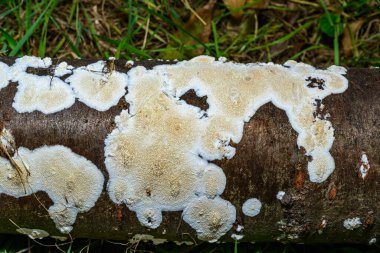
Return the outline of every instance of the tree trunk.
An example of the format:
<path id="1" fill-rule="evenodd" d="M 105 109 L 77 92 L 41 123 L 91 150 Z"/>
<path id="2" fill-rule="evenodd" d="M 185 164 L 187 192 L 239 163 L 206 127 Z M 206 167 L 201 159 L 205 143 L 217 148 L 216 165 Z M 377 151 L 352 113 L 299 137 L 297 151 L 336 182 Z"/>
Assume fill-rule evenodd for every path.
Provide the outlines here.
<path id="1" fill-rule="evenodd" d="M 380 235 L 380 196 L 379 175 L 380 153 L 380 70 L 349 68 L 346 77 L 349 81 L 348 89 L 344 93 L 330 95 L 323 100 L 325 113 L 330 113 L 335 139 L 330 152 L 335 162 L 335 170 L 327 179 L 319 183 L 310 182 L 307 169 L 308 159 L 303 149 L 297 148 L 297 132 L 293 129 L 285 112 L 270 103 L 264 104 L 244 126 L 242 141 L 233 145 L 236 149 L 236 153 L 232 158 L 211 161 L 223 169 L 227 179 L 226 187 L 221 197 L 234 205 L 236 209 L 236 222 L 221 240 L 232 240 L 231 235 L 244 235 L 242 241 L 277 241 L 340 243 L 344 242 L 357 243 L 367 243 L 373 238 Z M 91 161 L 100 169 L 105 179 L 104 188 L 94 207 L 88 211 L 78 213 L 71 233 L 72 237 L 100 238 L 125 240 L 139 234 L 146 234 L 171 241 L 198 241 L 196 231 L 183 220 L 180 211 L 164 212 L 162 222 L 158 228 L 153 229 L 142 226 L 135 214 L 124 205 L 115 204 L 108 195 L 107 184 L 109 177 L 105 166 L 104 141 L 109 133 L 115 128 L 115 117 L 130 106 L 123 97 L 116 105 L 105 111 L 95 110 L 78 101 L 68 108 L 55 113 L 45 114 L 38 111 L 27 113 L 18 113 L 12 105 L 17 89 L 17 83 L 12 83 L 0 90 L 0 127 L 10 130 L 16 142 L 16 147 L 24 147 L 31 150 L 44 146 L 62 145 L 69 148 L 75 153 Z M 17 227 L 45 230 L 52 235 L 61 235 L 46 210 L 54 203 L 45 192 L 40 191 L 28 196 L 16 198 L 6 194 L 0 194 L 0 233 L 16 233 Z M 262 204 L 261 212 L 256 217 L 249 217 L 242 212 L 242 205 L 248 198 L 258 198 Z M 207 106 L 207 102 L 197 97 L 193 93 L 189 93 L 182 99 L 199 106 Z M 127 72 L 130 67 L 122 60 L 109 63 L 119 72 Z M 145 66 L 148 70 L 154 66 L 173 63 L 157 61 L 141 61 L 133 65 Z M 368 159 L 368 173 L 363 180 L 360 173 L 360 168 L 363 164 L 363 151 Z M 92 63 L 85 60 L 69 60 L 68 63 L 76 67 Z M 361 224 L 353 224 L 349 230 L 344 226 L 344 222 L 354 221 L 359 217 Z M 48 75 L 46 69 L 31 69 L 27 71 L 41 75 Z M 10 65 L 14 64 L 14 59 L 0 57 L 0 61 Z M 283 197 L 275 198 L 279 191 L 286 192 Z M 7 158 L 3 151 L 3 158 Z"/>

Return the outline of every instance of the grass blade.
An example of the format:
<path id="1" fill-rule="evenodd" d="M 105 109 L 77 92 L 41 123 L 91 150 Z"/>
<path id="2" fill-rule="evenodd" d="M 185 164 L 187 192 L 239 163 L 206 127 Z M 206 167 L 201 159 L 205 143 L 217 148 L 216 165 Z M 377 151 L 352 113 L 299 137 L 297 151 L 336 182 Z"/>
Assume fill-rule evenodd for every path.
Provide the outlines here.
<path id="1" fill-rule="evenodd" d="M 13 49 L 9 55 L 10 56 L 16 56 L 19 51 L 29 38 L 34 32 L 40 24 L 43 18 L 47 12 L 50 7 L 52 3 L 52 1 L 49 1 L 49 3 L 41 14 L 33 24 L 26 32 L 24 36 L 22 38 Z"/>

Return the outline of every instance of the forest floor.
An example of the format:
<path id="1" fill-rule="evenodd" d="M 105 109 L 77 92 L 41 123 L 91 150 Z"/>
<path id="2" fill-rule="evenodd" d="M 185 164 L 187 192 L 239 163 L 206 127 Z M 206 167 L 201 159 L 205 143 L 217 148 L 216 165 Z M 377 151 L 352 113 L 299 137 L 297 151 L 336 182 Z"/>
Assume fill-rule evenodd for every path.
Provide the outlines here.
<path id="1" fill-rule="evenodd" d="M 277 0 L 208 0 L 163 0 L 159 1 L 147 0 L 132 1 L 112 0 L 107 1 L 103 0 L 64 1 L 52 0 L 36 1 L 28 0 L 20 1 L 10 0 L 6 1 L 2 0 L 0 4 L 0 54 L 10 56 L 31 55 L 61 58 L 105 58 L 112 57 L 128 59 L 143 59 L 154 58 L 183 60 L 201 54 L 223 57 L 239 62 L 268 62 L 283 63 L 290 59 L 322 67 L 333 64 L 354 67 L 380 66 L 380 0 L 333 1 L 329 0 L 312 1 L 302 0 L 281 1 Z"/>

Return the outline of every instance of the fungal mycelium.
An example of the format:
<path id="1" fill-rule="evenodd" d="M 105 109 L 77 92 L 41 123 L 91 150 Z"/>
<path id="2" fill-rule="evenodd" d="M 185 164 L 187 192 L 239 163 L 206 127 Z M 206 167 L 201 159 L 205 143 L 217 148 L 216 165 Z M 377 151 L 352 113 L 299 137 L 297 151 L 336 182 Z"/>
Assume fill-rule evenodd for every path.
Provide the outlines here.
<path id="1" fill-rule="evenodd" d="M 49 114 L 70 107 L 77 99 L 95 110 L 104 111 L 117 104 L 123 95 L 130 108 L 121 111 L 115 119 L 116 126 L 105 140 L 105 165 L 109 174 L 108 191 L 111 200 L 119 204 L 125 203 L 131 211 L 135 211 L 140 223 L 149 228 L 156 228 L 161 224 L 163 211 L 183 211 L 183 220 L 197 231 L 199 238 L 214 242 L 231 229 L 236 218 L 236 210 L 232 203 L 221 198 L 226 185 L 226 177 L 222 169 L 210 161 L 227 158 L 231 159 L 236 153 L 230 142 L 239 143 L 242 138 L 244 126 L 261 106 L 269 102 L 286 112 L 291 125 L 298 134 L 297 145 L 305 150 L 305 155 L 309 157 L 308 168 L 310 182 L 322 183 L 334 171 L 334 160 L 329 151 L 334 141 L 334 130 L 326 115 L 321 115 L 322 99 L 331 94 L 344 92 L 348 85 L 345 68 L 333 66 L 325 70 L 316 69 L 309 65 L 288 60 L 283 66 L 271 63 L 243 64 L 228 62 L 224 59 L 216 60 L 207 56 L 200 56 L 188 61 L 158 65 L 150 69 L 127 62 L 129 72 L 125 74 L 112 69 L 113 59 L 98 62 L 82 67 L 74 68 L 64 63 L 55 66 L 54 75 L 42 77 L 27 73 L 27 67 L 44 68 L 52 65 L 50 58 L 24 57 L 16 60 L 13 66 L 0 65 L 0 73 L 7 73 L 0 80 L 0 88 L 6 87 L 8 79 L 18 83 L 18 89 L 13 106 L 19 112 L 30 112 L 36 110 Z M 62 146 L 40 147 L 33 151 L 20 147 L 13 158 L 24 170 L 28 169 L 31 175 L 25 179 L 30 186 L 25 193 L 18 183 L 8 178 L 17 178 L 9 161 L 1 158 L 1 192 L 18 197 L 40 190 L 45 190 L 55 203 L 49 210 L 58 227 L 64 231 L 69 231 L 78 211 L 88 210 L 100 194 L 103 177 L 93 164 Z M 208 108 L 204 109 L 187 103 L 182 96 L 192 89 L 198 97 L 207 97 Z M 249 216 L 258 215 L 262 203 L 256 199 L 249 199 L 243 206 L 243 212 Z M 77 185 L 69 180 L 80 176 L 87 178 L 88 184 Z M 54 187 L 45 180 L 48 172 L 57 182 Z M 47 164 L 54 164 L 55 170 L 47 170 Z M 58 78 L 68 74 L 66 79 Z"/>

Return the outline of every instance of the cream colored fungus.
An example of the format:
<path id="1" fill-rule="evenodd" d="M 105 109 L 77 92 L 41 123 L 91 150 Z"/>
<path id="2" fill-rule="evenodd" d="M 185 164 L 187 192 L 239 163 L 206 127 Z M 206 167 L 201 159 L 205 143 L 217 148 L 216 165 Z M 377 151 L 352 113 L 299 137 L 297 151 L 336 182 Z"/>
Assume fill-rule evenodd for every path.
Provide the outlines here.
<path id="1" fill-rule="evenodd" d="M 230 229 L 235 219 L 236 212 L 231 203 L 218 197 L 224 191 L 226 180 L 223 171 L 217 166 L 208 162 L 215 159 L 232 158 L 236 149 L 229 145 L 231 141 L 237 143 L 242 139 L 244 122 L 248 121 L 263 104 L 271 102 L 279 108 L 285 110 L 292 126 L 298 133 L 297 145 L 304 147 L 307 155 L 313 157 L 308 166 L 310 180 L 314 182 L 323 182 L 334 171 L 334 161 L 329 152 L 334 139 L 334 130 L 329 121 L 316 114 L 317 102 L 330 94 L 343 92 L 347 87 L 347 80 L 342 76 L 346 69 L 334 66 L 324 70 L 318 70 L 309 65 L 289 61 L 283 65 L 269 64 L 246 64 L 226 63 L 207 56 L 201 56 L 188 61 L 180 62 L 174 65 L 159 65 L 150 70 L 140 66 L 132 68 L 129 73 L 128 93 L 125 98 L 130 105 L 129 110 L 124 110 L 116 118 L 117 128 L 110 133 L 105 142 L 106 166 L 110 176 L 108 187 L 110 198 L 117 203 L 124 203 L 132 210 L 136 212 L 141 224 L 151 228 L 157 228 L 162 220 L 162 211 L 175 211 L 184 210 L 183 219 L 195 229 L 201 239 L 212 241 L 216 240 Z M 190 89 L 194 89 L 198 96 L 207 96 L 209 108 L 206 112 L 179 99 Z"/>

